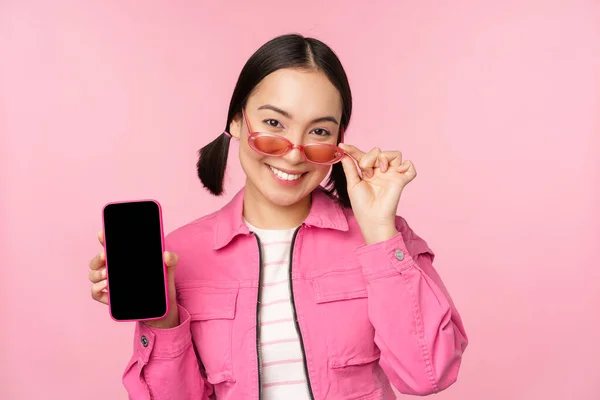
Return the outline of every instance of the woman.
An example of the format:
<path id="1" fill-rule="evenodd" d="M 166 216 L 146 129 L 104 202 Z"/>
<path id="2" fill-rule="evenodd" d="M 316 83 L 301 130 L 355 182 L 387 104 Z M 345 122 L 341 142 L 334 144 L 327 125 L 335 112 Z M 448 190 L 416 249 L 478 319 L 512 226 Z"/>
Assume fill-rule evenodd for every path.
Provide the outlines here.
<path id="1" fill-rule="evenodd" d="M 455 382 L 467 340 L 459 315 L 432 264 L 434 255 L 427 245 L 396 212 L 403 188 L 417 176 L 412 162 L 403 160 L 400 151 L 380 151 L 377 147 L 366 153 L 342 142 L 350 119 L 352 104 L 351 93 L 344 69 L 333 51 L 319 40 L 287 34 L 267 42 L 248 60 L 240 75 L 230 103 L 225 132 L 201 150 L 197 167 L 200 180 L 213 195 L 221 195 L 230 139 L 240 140 L 239 158 L 247 178 L 245 187 L 222 209 L 175 230 L 166 237 L 166 260 L 171 298 L 171 312 L 161 320 L 136 324 L 133 355 L 122 379 L 131 399 L 205 399 L 210 397 L 240 399 L 395 399 L 390 383 L 402 393 L 424 395 L 441 391 Z M 92 298 L 106 304 L 105 258 L 102 252 L 91 261 Z M 325 189 L 319 185 L 330 174 Z"/>

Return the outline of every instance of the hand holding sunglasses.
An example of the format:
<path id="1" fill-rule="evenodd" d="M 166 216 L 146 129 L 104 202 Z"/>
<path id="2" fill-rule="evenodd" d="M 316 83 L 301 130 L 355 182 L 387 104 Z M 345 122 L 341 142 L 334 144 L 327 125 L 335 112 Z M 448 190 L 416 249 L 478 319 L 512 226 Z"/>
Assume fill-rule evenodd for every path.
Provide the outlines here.
<path id="1" fill-rule="evenodd" d="M 398 233 L 395 226 L 395 220 L 402 189 L 416 177 L 416 169 L 410 160 L 403 161 L 401 151 L 382 151 L 378 148 L 374 148 L 366 153 L 353 146 L 340 143 L 340 147 L 348 157 L 342 157 L 342 163 L 348 184 L 348 192 L 352 208 L 367 244 L 377 243 L 390 239 Z M 359 174 L 359 168 L 363 175 Z M 354 163 L 355 159 L 359 166 Z"/>

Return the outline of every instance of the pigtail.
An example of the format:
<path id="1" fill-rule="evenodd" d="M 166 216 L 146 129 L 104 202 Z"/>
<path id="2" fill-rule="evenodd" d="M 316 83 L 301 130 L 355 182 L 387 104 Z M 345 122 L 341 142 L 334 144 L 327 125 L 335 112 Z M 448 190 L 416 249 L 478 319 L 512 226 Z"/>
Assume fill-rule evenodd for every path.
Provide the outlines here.
<path id="1" fill-rule="evenodd" d="M 350 201 L 347 188 L 347 183 L 346 176 L 340 161 L 332 166 L 331 172 L 325 188 L 327 192 L 331 197 L 336 198 L 342 206 L 347 208 L 351 207 Z"/>
<path id="2" fill-rule="evenodd" d="M 216 196 L 223 194 L 223 183 L 227 162 L 231 137 L 230 135 L 223 133 L 213 141 L 202 148 L 199 152 L 199 158 L 196 165 L 197 169 L 197 174 L 204 187 Z"/>

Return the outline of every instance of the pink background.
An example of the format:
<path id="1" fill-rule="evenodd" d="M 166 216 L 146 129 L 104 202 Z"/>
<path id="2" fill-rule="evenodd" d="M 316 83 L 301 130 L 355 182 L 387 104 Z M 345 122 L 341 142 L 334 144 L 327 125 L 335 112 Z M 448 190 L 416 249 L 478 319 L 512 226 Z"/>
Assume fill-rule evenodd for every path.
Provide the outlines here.
<path id="1" fill-rule="evenodd" d="M 259 45 L 277 34 L 296 31 L 323 39 L 336 50 L 347 68 L 356 102 L 348 140 L 362 148 L 400 149 L 416 163 L 420 176 L 406 190 L 399 210 L 437 252 L 437 266 L 462 313 L 471 341 L 458 383 L 437 398 L 448 400 L 591 400 L 600 398 L 600 263 L 598 259 L 600 232 L 600 3 L 596 1 L 458 1 L 370 1 L 352 5 L 347 1 L 303 1 L 282 8 L 281 1 L 221 2 L 13 1 L 0 2 L 0 215 L 2 270 L 0 282 L 0 399 L 46 399 L 76 400 L 126 399 L 120 376 L 130 355 L 133 325 L 112 322 L 105 307 L 90 300 L 87 262 L 100 249 L 95 239 L 103 203 L 113 200 L 152 197 L 163 203 L 167 231 L 221 206 L 244 183 L 234 150 L 225 198 L 213 199 L 202 189 L 195 175 L 196 151 L 222 130 L 230 94 L 243 63 Z"/>

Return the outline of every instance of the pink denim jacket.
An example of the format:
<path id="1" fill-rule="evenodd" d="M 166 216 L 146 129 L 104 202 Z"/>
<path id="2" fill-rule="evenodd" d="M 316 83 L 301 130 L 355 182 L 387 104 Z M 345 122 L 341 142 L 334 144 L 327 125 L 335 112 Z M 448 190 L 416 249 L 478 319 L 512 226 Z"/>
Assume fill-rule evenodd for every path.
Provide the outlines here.
<path id="1" fill-rule="evenodd" d="M 310 397 L 314 399 L 396 399 L 390 383 L 401 393 L 423 395 L 439 392 L 456 381 L 467 338 L 459 315 L 432 264 L 434 256 L 427 243 L 414 233 L 402 217 L 395 218 L 399 234 L 384 242 L 366 246 L 352 211 L 342 208 L 321 189 L 313 191 L 312 207 L 309 215 L 296 233 L 292 245 L 291 288 L 301 346 L 304 352 Z M 172 329 L 160 330 L 137 323 L 134 341 L 134 353 L 124 373 L 123 382 L 132 400 L 246 399 L 260 399 L 261 373 L 259 366 L 257 342 L 260 332 L 257 316 L 259 298 L 261 256 L 256 237 L 250 233 L 242 218 L 243 189 L 222 209 L 175 230 L 166 237 L 166 248 L 180 255 L 176 278 L 180 325 Z"/>

